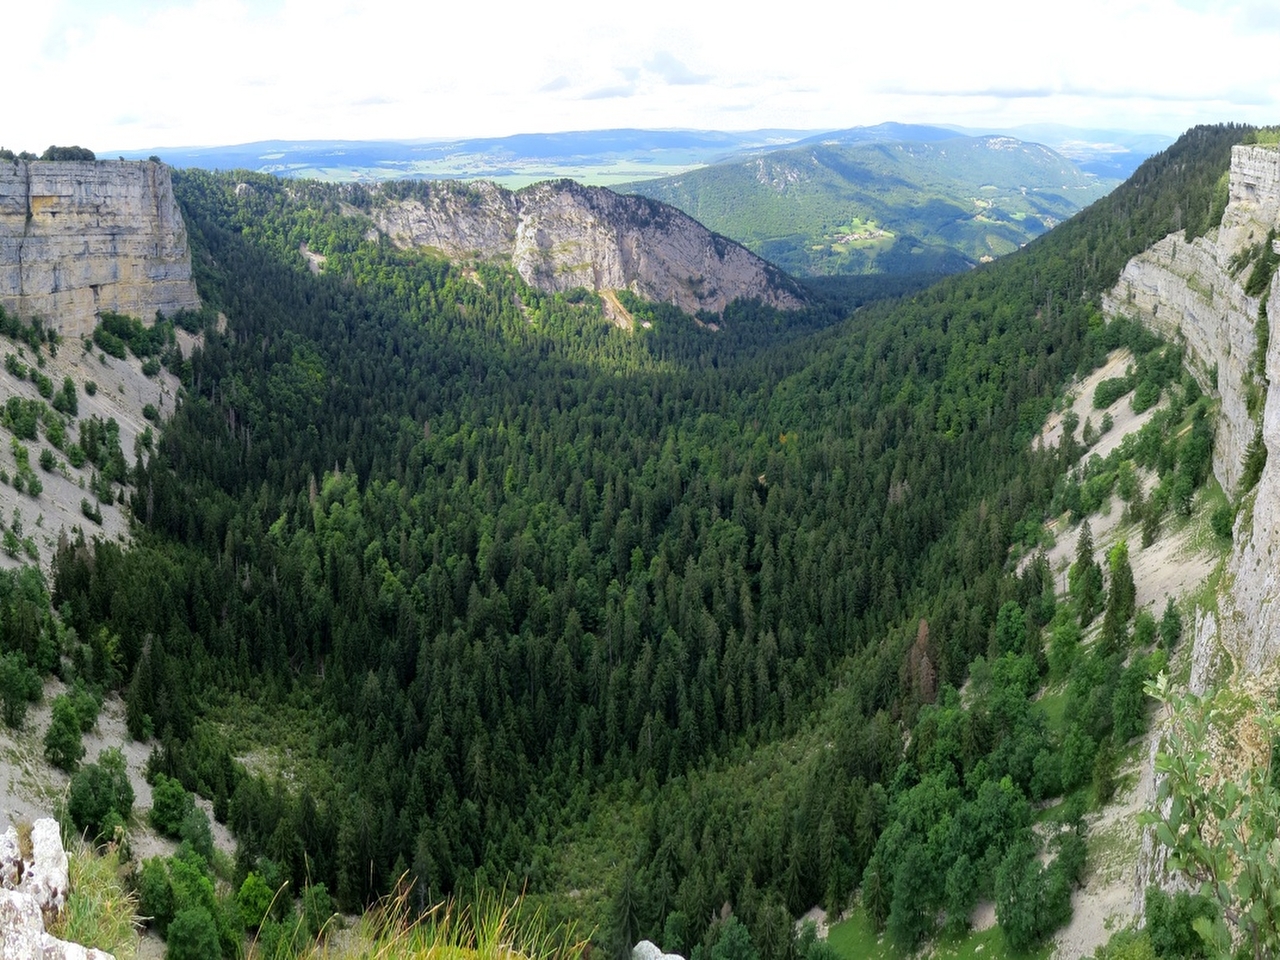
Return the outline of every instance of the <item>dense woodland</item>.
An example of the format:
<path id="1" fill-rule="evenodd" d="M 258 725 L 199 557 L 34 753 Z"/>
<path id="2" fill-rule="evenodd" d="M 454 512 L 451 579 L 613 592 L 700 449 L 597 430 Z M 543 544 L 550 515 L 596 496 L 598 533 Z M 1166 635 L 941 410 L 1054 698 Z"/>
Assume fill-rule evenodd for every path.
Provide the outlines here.
<path id="1" fill-rule="evenodd" d="M 788 314 L 736 303 L 716 334 L 665 306 L 649 306 L 653 329 L 625 334 L 606 323 L 593 294 L 544 295 L 497 266 L 462 267 L 367 240 L 358 188 L 189 171 L 174 175 L 206 310 L 176 321 L 204 333 L 204 347 L 185 358 L 170 344 L 162 359 L 183 380 L 185 400 L 129 477 L 136 542 L 68 541 L 58 553 L 48 595 L 29 575 L 4 588 L 1 646 L 21 665 L 124 694 L 131 734 L 156 743 L 152 774 L 209 797 L 239 842 L 234 876 L 322 889 L 353 910 L 405 879 L 420 904 L 480 887 L 524 889 L 557 916 L 583 919 L 610 951 L 649 935 L 671 951 L 710 950 L 740 936 L 769 960 L 794 955 L 790 919 L 817 903 L 840 906 L 859 888 L 867 911 L 906 947 L 933 933 L 936 916 L 962 929 L 976 900 L 993 897 L 1009 943 L 1028 947 L 1064 921 L 1084 862 L 1079 815 L 1108 794 L 1115 753 L 1143 724 L 1142 684 L 1177 638 L 1176 612 L 1156 629 L 1134 617 L 1128 558 L 1114 555 L 1106 573 L 1082 556 L 1063 604 L 1044 559 L 1013 563 L 1036 549 L 1049 510 L 1087 515 L 1081 494 L 1125 469 L 1119 461 L 1069 475 L 1085 447 L 1034 449 L 1031 441 L 1065 381 L 1123 344 L 1142 355 L 1141 375 L 1176 404 L 1126 456 L 1158 470 L 1164 495 L 1146 501 L 1153 536 L 1207 473 L 1206 400 L 1180 370 L 1177 354 L 1127 323 L 1103 323 L 1096 302 L 1128 258 L 1174 228 L 1202 234 L 1221 217 L 1219 184 L 1241 127 L 1198 127 L 1144 165 L 1124 187 L 1012 257 L 900 299 L 875 302 L 846 317 L 824 307 Z M 289 778 L 235 759 L 249 742 L 269 747 L 271 717 L 296 720 L 307 742 Z M 563 850 L 595 845 L 612 859 L 577 900 Z M 179 861 L 149 868 L 151 904 L 201 887 Z M 1068 721 L 1053 721 L 1029 698 L 1051 674 L 1067 682 Z M 1032 825 L 1034 802 L 1061 797 L 1046 863 Z M 1103 616 L 1103 641 L 1077 653 L 1081 630 Z M 234 919 L 218 919 L 224 951 L 234 952 Z M 316 276 L 298 251 L 301 243 L 327 259 Z"/>

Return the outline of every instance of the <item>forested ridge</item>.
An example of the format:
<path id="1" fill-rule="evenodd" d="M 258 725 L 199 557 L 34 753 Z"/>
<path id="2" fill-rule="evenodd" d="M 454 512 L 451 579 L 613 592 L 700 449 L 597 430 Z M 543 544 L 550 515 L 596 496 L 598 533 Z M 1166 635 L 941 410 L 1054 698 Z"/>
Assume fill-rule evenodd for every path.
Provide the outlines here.
<path id="1" fill-rule="evenodd" d="M 1010 554 L 1031 550 L 1079 447 L 1034 451 L 1031 442 L 1062 383 L 1134 333 L 1102 322 L 1096 302 L 1128 258 L 1171 230 L 1214 226 L 1216 187 L 1244 127 L 1195 128 L 1110 196 L 1008 259 L 843 319 L 819 308 L 789 315 L 738 303 L 713 333 L 667 307 L 649 306 L 653 329 L 626 333 L 608 324 L 593 294 L 543 295 L 500 268 L 455 265 L 367 240 L 359 189 L 190 171 L 175 175 L 203 300 L 204 349 L 165 359 L 182 378 L 186 398 L 132 478 L 136 543 L 69 542 L 56 558 L 51 599 L 78 645 L 77 676 L 124 692 L 131 733 L 157 741 L 156 770 L 209 797 L 240 841 L 236 880 L 275 869 L 297 889 L 320 882 L 353 909 L 408 877 L 421 903 L 478 886 L 524 888 L 562 917 L 582 913 L 610 949 L 648 934 L 681 951 L 726 936 L 719 908 L 728 902 L 766 957 L 790 955 L 790 918 L 817 902 L 845 901 L 859 884 L 867 910 L 907 946 L 928 934 L 939 911 L 959 919 L 980 895 L 1017 905 L 1019 890 L 1039 890 L 1040 913 L 1000 916 L 1011 942 L 1032 943 L 1054 927 L 1079 872 L 1078 809 L 1066 809 L 1049 868 L 1041 868 L 1029 804 L 1105 783 L 1107 753 L 1131 725 L 1149 663 L 1117 642 L 1059 667 L 1073 677 L 1077 724 L 1055 732 L 1028 699 L 1052 665 L 1053 638 L 1094 615 L 1055 601 L 1046 563 L 1015 573 Z M 254 738 L 232 715 L 257 710 L 303 716 L 311 739 L 299 775 L 285 780 L 233 758 Z M 562 853 L 623 796 L 636 830 L 612 841 L 626 861 L 581 900 L 570 899 Z M 1156 428 L 1172 476 L 1187 441 L 1174 420 Z M 978 656 L 977 700 L 962 704 L 956 692 Z M 754 761 L 791 779 L 740 774 Z M 314 276 L 298 248 L 327 258 Z"/>

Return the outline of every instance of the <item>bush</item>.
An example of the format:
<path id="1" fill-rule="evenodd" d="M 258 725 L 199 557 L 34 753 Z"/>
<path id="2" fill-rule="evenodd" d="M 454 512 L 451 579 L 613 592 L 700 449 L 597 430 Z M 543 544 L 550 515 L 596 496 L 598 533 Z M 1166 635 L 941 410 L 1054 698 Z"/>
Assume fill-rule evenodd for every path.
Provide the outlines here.
<path id="1" fill-rule="evenodd" d="M 52 707 L 52 719 L 44 739 L 44 750 L 46 758 L 54 765 L 69 773 L 75 771 L 86 750 L 81 742 L 81 731 L 79 714 L 72 699 L 64 694 L 54 699 Z"/>
<path id="2" fill-rule="evenodd" d="M 38 674 L 28 665 L 24 656 L 16 651 L 0 656 L 0 709 L 5 725 L 13 729 L 21 728 L 24 722 L 28 704 L 39 699 L 42 687 Z"/>
<path id="3" fill-rule="evenodd" d="M 73 776 L 69 789 L 67 811 L 76 829 L 96 838 L 109 838 L 115 825 L 125 825 L 133 813 L 134 791 L 129 781 L 124 756 L 117 747 L 100 752 L 97 763 L 87 764 Z"/>
<path id="4" fill-rule="evenodd" d="M 84 390 L 88 396 L 92 396 L 96 395 L 98 387 L 95 381 L 89 380 L 84 383 Z"/>
<path id="5" fill-rule="evenodd" d="M 259 928 L 266 917 L 275 896 L 274 892 L 256 872 L 249 871 L 237 894 L 237 898 L 246 926 L 252 929 Z"/>
<path id="6" fill-rule="evenodd" d="M 180 910 L 174 917 L 168 928 L 166 957 L 170 960 L 222 960 L 217 927 L 209 911 L 200 905 Z"/>
<path id="7" fill-rule="evenodd" d="M 1234 513 L 1229 504 L 1220 504 L 1212 513 L 1210 517 L 1210 525 L 1215 534 L 1221 538 L 1229 540 L 1232 536 Z"/>
<path id="8" fill-rule="evenodd" d="M 1144 379 L 1135 390 L 1131 402 L 1131 406 L 1134 413 L 1142 413 L 1154 406 L 1159 402 L 1161 395 L 1161 387 L 1150 379 Z"/>
<path id="9" fill-rule="evenodd" d="M 183 823 L 189 812 L 194 811 L 194 800 L 192 794 L 185 790 L 178 780 L 168 777 L 162 773 L 158 773 L 153 784 L 152 796 L 153 804 L 147 818 L 156 831 L 175 839 L 179 838 Z"/>
<path id="10" fill-rule="evenodd" d="M 1104 409 L 1111 406 L 1118 399 L 1133 389 L 1133 381 L 1128 377 L 1105 379 L 1099 383 L 1095 390 L 1093 401 L 1094 409 Z"/>
<path id="11" fill-rule="evenodd" d="M 102 515 L 100 509 L 86 498 L 82 498 L 81 503 L 81 511 L 84 516 L 96 524 L 101 525 L 102 521 Z"/>

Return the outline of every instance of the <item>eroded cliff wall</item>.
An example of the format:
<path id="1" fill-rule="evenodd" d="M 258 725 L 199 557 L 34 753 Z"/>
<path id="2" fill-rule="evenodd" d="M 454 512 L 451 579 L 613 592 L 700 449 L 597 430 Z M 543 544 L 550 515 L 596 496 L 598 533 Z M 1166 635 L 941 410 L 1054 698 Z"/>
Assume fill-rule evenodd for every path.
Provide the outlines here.
<path id="1" fill-rule="evenodd" d="M 91 333 L 98 312 L 106 310 L 131 315 L 150 323 L 158 310 L 166 315 L 200 306 L 192 277 L 186 230 L 175 199 L 168 168 L 152 161 L 100 161 L 82 162 L 0 161 L 0 306 L 23 317 L 39 317 L 66 337 Z"/>
<path id="2" fill-rule="evenodd" d="M 1280 221 L 1280 150 L 1271 147 L 1237 146 L 1232 152 L 1229 201 L 1221 228 L 1188 244 L 1181 232 L 1169 235 L 1127 264 L 1115 289 L 1104 300 L 1104 309 L 1112 315 L 1120 313 L 1135 317 L 1171 339 L 1184 341 L 1206 389 L 1215 389 L 1210 372 L 1216 370 L 1216 389 L 1221 401 L 1221 416 L 1215 441 L 1214 474 L 1226 491 L 1234 492 L 1239 482 L 1244 454 L 1256 430 L 1246 405 L 1260 297 L 1246 295 L 1243 288 L 1248 270 L 1233 275 L 1229 261 L 1243 249 L 1265 239 L 1269 230 Z"/>
<path id="3" fill-rule="evenodd" d="M 595 291 L 627 289 L 650 300 L 672 303 L 691 313 L 704 309 L 719 313 L 736 298 L 757 298 L 775 307 L 790 309 L 803 305 L 799 289 L 784 273 L 736 243 L 713 233 L 677 209 L 645 198 L 619 195 L 605 189 L 562 181 L 537 184 L 513 193 L 489 183 L 459 184 L 437 182 L 413 198 L 378 203 L 373 214 L 380 230 L 401 246 L 435 248 L 451 258 L 499 259 L 511 263 L 529 285 L 555 293 L 582 286 Z"/>

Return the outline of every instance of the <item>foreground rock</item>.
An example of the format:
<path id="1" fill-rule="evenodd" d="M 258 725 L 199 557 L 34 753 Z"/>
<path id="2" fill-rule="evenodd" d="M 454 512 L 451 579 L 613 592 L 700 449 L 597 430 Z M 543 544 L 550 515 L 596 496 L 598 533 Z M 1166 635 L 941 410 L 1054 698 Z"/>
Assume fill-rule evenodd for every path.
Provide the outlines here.
<path id="1" fill-rule="evenodd" d="M 46 932 L 45 922 L 55 918 L 65 908 L 68 889 L 68 859 L 62 845 L 59 826 L 53 819 L 45 818 L 35 822 L 27 839 L 21 839 L 17 828 L 11 827 L 0 839 L 0 960 L 111 960 L 111 954 L 59 940 Z"/>
<path id="2" fill-rule="evenodd" d="M 634 946 L 631 952 L 631 960 L 685 960 L 681 955 L 664 953 L 657 945 L 647 940 L 642 940 Z"/>

